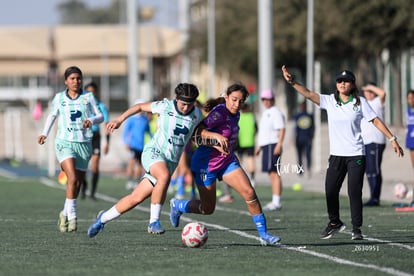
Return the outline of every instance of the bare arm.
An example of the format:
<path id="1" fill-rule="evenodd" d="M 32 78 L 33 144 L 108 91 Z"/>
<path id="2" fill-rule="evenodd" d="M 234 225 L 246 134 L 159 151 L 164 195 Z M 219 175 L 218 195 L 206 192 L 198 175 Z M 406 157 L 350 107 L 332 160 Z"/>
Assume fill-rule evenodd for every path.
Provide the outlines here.
<path id="1" fill-rule="evenodd" d="M 228 139 L 221 135 L 221 134 L 207 130 L 203 124 L 200 124 L 196 130 L 195 133 L 196 140 L 197 144 L 200 144 L 213 147 L 214 148 L 220 152 L 225 155 L 229 154 L 228 143 Z M 197 140 L 197 131 L 199 136 L 198 141 Z"/>
<path id="2" fill-rule="evenodd" d="M 374 125 L 374 126 L 378 128 L 386 137 L 389 141 L 390 141 L 395 153 L 400 157 L 404 156 L 404 152 L 403 150 L 398 143 L 396 138 L 391 132 L 381 119 L 377 117 L 376 117 L 371 121 Z"/>
<path id="3" fill-rule="evenodd" d="M 283 65 L 282 68 L 283 76 L 287 82 L 291 84 L 293 88 L 297 91 L 307 99 L 311 100 L 314 103 L 318 105 L 320 104 L 320 97 L 319 93 L 314 92 L 309 90 L 309 89 L 295 81 L 293 75 L 289 73 L 285 65 Z"/>
<path id="4" fill-rule="evenodd" d="M 384 104 L 386 96 L 386 92 L 381 88 L 377 86 L 370 84 L 369 84 L 362 87 L 363 90 L 369 90 L 371 91 L 379 97 L 382 104 Z"/>
<path id="5" fill-rule="evenodd" d="M 108 132 L 112 132 L 116 129 L 118 129 L 121 124 L 129 117 L 137 113 L 142 112 L 151 112 L 151 102 L 147 102 L 149 103 L 136 104 L 131 107 L 128 109 L 123 113 L 115 120 L 108 123 L 106 127 Z"/>
<path id="6" fill-rule="evenodd" d="M 287 129 L 284 128 L 280 129 L 279 133 L 278 142 L 274 150 L 274 154 L 281 154 L 282 152 L 282 147 L 286 131 L 286 130 Z"/>

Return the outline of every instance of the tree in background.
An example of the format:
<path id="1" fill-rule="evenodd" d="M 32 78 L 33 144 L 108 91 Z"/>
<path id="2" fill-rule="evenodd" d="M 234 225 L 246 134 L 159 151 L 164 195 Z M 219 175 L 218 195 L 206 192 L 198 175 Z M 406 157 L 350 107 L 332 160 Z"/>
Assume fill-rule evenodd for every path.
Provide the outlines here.
<path id="1" fill-rule="evenodd" d="M 368 0 L 363 2 L 356 0 L 344 0 L 339 3 L 335 0 L 314 1 L 314 42 L 315 60 L 322 62 L 323 74 L 322 84 L 324 91 L 333 89 L 331 81 L 336 72 L 343 68 L 349 68 L 357 74 L 358 80 L 362 83 L 369 81 L 375 81 L 380 84 L 383 79 L 383 65 L 381 61 L 381 54 L 384 49 L 389 49 L 392 74 L 394 79 L 400 79 L 400 58 L 402 53 L 408 50 L 413 46 L 414 36 L 414 7 L 410 1 L 400 0 Z M 230 72 L 230 78 L 237 79 L 245 78 L 256 79 L 258 72 L 257 43 L 258 37 L 257 0 L 234 1 L 230 0 L 216 1 L 216 61 L 217 71 Z M 306 76 L 306 42 L 307 0 L 273 1 L 274 45 L 275 68 L 279 68 L 284 64 L 288 64 L 292 68 L 296 68 L 300 71 L 302 76 Z M 206 22 L 199 22 L 192 25 L 192 32 L 190 40 L 190 49 L 199 54 L 203 60 L 207 62 L 207 33 Z M 399 82 L 396 81 L 392 90 L 400 91 Z M 398 92 L 394 99 L 398 102 Z M 395 108 L 400 108 L 396 103 Z"/>
<path id="2" fill-rule="evenodd" d="M 112 0 L 108 6 L 90 7 L 81 0 L 68 0 L 57 5 L 59 11 L 61 16 L 61 20 L 60 20 L 62 24 L 117 24 L 126 22 L 126 15 L 125 0 Z"/>
<path id="3" fill-rule="evenodd" d="M 315 60 L 322 62 L 323 74 L 322 84 L 324 89 L 333 89 L 331 81 L 339 69 L 348 68 L 354 71 L 360 82 L 375 81 L 380 85 L 383 78 L 383 65 L 381 61 L 381 54 L 384 49 L 389 49 L 392 74 L 397 81 L 400 77 L 401 54 L 414 46 L 414 5 L 405 0 L 368 0 L 364 1 L 354 0 L 343 0 L 339 3 L 335 0 L 314 1 L 314 40 Z M 258 69 L 258 29 L 257 0 L 245 0 L 241 1 L 221 0 L 215 2 L 216 24 L 216 74 L 227 73 L 230 79 L 236 79 L 249 83 L 257 79 Z M 306 76 L 306 42 L 307 0 L 287 0 L 285 1 L 273 1 L 274 45 L 275 68 L 280 68 L 282 64 L 288 64 L 290 68 L 297 68 L 301 76 Z M 69 0 L 58 5 L 63 24 L 79 24 L 124 23 L 124 0 L 112 0 L 110 5 L 92 9 L 79 0 Z M 189 46 L 189 53 L 197 61 L 207 62 L 207 22 L 205 18 L 191 23 Z M 392 90 L 401 91 L 400 82 L 395 81 Z M 207 0 L 201 0 L 196 3 L 207 4 Z M 397 103 L 394 108 L 401 108 Z M 396 102 L 400 99 L 396 96 Z"/>

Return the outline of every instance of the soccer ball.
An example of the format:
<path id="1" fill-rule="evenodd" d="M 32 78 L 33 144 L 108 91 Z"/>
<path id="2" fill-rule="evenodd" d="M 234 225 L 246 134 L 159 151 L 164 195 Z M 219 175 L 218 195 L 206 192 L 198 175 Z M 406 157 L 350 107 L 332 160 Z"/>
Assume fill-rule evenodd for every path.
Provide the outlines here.
<path id="1" fill-rule="evenodd" d="M 182 241 L 184 245 L 191 248 L 204 246 L 203 245 L 207 242 L 208 236 L 208 231 L 205 225 L 199 222 L 193 222 L 186 224 L 182 230 L 181 237 L 182 237 Z"/>
<path id="2" fill-rule="evenodd" d="M 405 184 L 401 183 L 397 183 L 394 187 L 394 193 L 395 197 L 399 199 L 403 199 L 407 196 L 408 190 L 407 186 Z"/>

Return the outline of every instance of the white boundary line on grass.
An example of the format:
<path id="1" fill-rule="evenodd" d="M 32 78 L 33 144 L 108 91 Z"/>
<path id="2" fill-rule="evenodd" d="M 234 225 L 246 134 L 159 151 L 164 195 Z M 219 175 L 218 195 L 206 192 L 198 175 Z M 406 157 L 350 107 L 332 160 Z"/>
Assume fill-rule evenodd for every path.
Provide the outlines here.
<path id="1" fill-rule="evenodd" d="M 366 264 L 355 262 L 340 258 L 329 255 L 306 249 L 305 246 L 294 247 L 281 244 L 275 247 L 291 250 L 321 258 L 341 264 L 364 268 L 371 269 L 379 271 L 393 275 L 404 276 L 412 276 L 414 275 L 406 272 L 400 271 L 396 269 L 387 267 L 383 267 L 371 264 Z M 248 238 L 260 241 L 260 238 L 254 235 L 249 234 L 245 232 L 237 230 L 231 230 L 230 228 L 219 225 L 203 222 L 207 227 L 209 227 L 233 233 L 242 237 Z M 54 181 L 47 178 L 41 178 L 40 182 L 50 187 L 56 188 L 65 189 L 65 186 L 60 185 Z M 97 193 L 96 196 L 101 199 L 106 201 L 115 203 L 119 200 L 117 199 L 103 194 Z M 228 208 L 217 206 L 215 209 L 230 212 L 234 212 L 242 214 L 246 214 L 245 211 L 236 210 Z M 134 208 L 142 211 L 149 212 L 149 208 L 148 208 L 138 206 Z M 377 239 L 367 238 L 366 239 L 379 242 L 387 243 L 387 241 Z M 399 246 L 406 248 L 406 245 L 401 244 L 397 243 L 390 243 L 388 244 Z M 188 222 L 192 221 L 190 218 L 181 217 L 181 221 L 185 221 Z M 169 216 L 169 212 L 162 211 L 162 214 Z M 412 250 L 414 248 L 410 247 L 408 249 Z"/>
<path id="2" fill-rule="evenodd" d="M 410 250 L 414 250 L 414 246 L 412 246 L 405 244 L 397 243 L 385 240 L 384 240 L 373 238 L 368 237 L 364 236 L 364 240 L 366 240 L 381 243 L 385 245 L 390 245 L 404 248 Z M 352 232 L 348 231 L 342 231 L 342 233 L 344 233 L 352 235 Z"/>
<path id="3" fill-rule="evenodd" d="M 410 250 L 414 250 L 414 246 L 406 245 L 408 244 L 397 243 L 386 240 L 384 240 L 373 238 L 368 237 L 364 235 L 364 240 L 366 240 L 375 242 L 382 243 L 385 245 L 390 245 L 399 247 L 404 248 Z M 225 207 L 217 206 L 216 205 L 216 210 L 224 211 L 229 212 L 237 213 L 243 215 L 250 215 L 249 213 L 245 211 L 237 210 Z M 342 231 L 341 233 L 352 235 L 352 232 L 348 231 Z"/>

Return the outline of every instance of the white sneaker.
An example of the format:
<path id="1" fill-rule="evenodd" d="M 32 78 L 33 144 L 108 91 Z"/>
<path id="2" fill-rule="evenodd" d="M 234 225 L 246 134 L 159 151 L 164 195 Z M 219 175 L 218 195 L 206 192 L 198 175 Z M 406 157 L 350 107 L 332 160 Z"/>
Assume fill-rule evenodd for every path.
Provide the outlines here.
<path id="1" fill-rule="evenodd" d="M 277 211 L 281 210 L 282 206 L 281 208 L 281 205 L 278 205 L 278 206 L 273 203 L 274 202 L 270 202 L 264 206 L 263 209 L 265 211 Z"/>

